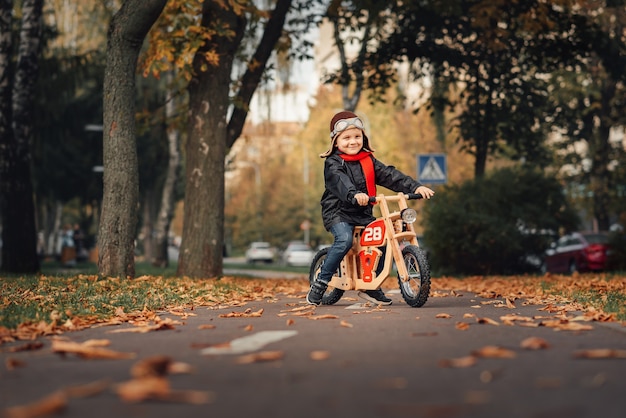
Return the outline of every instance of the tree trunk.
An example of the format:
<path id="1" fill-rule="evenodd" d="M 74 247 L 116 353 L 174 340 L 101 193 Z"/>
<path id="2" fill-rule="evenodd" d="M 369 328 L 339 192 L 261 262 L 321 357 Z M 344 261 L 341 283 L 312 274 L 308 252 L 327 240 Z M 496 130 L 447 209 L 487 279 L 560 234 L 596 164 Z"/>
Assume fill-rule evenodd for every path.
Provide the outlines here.
<path id="1" fill-rule="evenodd" d="M 202 24 L 207 27 L 215 18 L 223 21 L 239 36 L 235 38 L 219 38 L 200 49 L 194 59 L 194 68 L 197 74 L 188 85 L 189 94 L 190 126 L 186 149 L 186 184 L 184 206 L 183 234 L 179 256 L 178 276 L 205 278 L 221 275 L 223 264 L 222 257 L 224 214 L 224 161 L 226 150 L 227 126 L 226 120 L 228 108 L 230 103 L 229 96 L 233 58 L 243 35 L 246 22 L 231 9 L 225 10 L 209 2 L 204 2 Z M 217 50 L 221 59 L 217 66 L 209 65 L 205 71 L 200 68 L 206 64 L 202 54 L 211 49 Z"/>
<path id="2" fill-rule="evenodd" d="M 22 22 L 19 39 L 18 53 L 13 90 L 10 95 L 10 84 L 11 41 L 5 38 L 11 36 L 10 16 L 11 2 L 4 2 L 0 8 L 0 38 L 0 54 L 1 78 L 0 85 L 3 117 L 0 123 L 0 161 L 1 197 L 0 210 L 2 214 L 2 271 L 14 273 L 36 273 L 39 269 L 39 261 L 37 253 L 37 238 L 31 169 L 30 143 L 32 134 L 31 121 L 34 102 L 34 87 L 38 76 L 43 0 L 25 0 L 22 5 Z"/>
<path id="3" fill-rule="evenodd" d="M 167 0 L 126 0 L 113 18 L 109 28 L 107 47 L 107 62 L 104 79 L 103 152 L 103 198 L 98 240 L 99 252 L 98 269 L 101 276 L 128 277 L 133 278 L 135 274 L 134 253 L 134 241 L 136 233 L 138 201 L 138 168 L 136 142 L 135 113 L 135 77 L 138 56 L 144 39 L 150 29 L 163 10 Z"/>
<path id="4" fill-rule="evenodd" d="M 175 208 L 175 187 L 178 180 L 178 176 L 180 164 L 179 141 L 179 133 L 176 127 L 170 126 L 167 129 L 168 147 L 169 155 L 168 166 L 162 192 L 160 208 L 157 218 L 155 229 L 153 266 L 167 267 L 169 264 L 168 247 L 168 235 Z M 173 90 L 168 88 L 165 107 L 166 115 L 166 121 L 172 120 L 176 111 Z M 171 83 L 171 73 L 167 76 Z"/>
<path id="5" fill-rule="evenodd" d="M 236 101 L 239 105 L 233 111 L 230 122 L 225 124 L 230 103 L 229 92 L 231 81 L 233 58 L 244 35 L 245 20 L 231 9 L 223 9 L 213 2 L 204 2 L 202 24 L 207 27 L 211 22 L 220 21 L 226 23 L 236 35 L 231 37 L 216 37 L 200 49 L 194 59 L 195 76 L 188 86 L 190 101 L 190 128 L 186 151 L 186 185 L 184 207 L 183 235 L 177 275 L 202 278 L 214 277 L 222 274 L 224 245 L 224 161 L 226 150 L 239 136 L 246 118 L 248 105 L 279 37 L 292 0 L 278 0 L 265 29 L 263 36 L 251 61 L 258 65 L 250 65 L 243 77 Z M 221 59 L 216 67 L 205 62 L 204 55 L 209 50 L 215 51 Z"/>

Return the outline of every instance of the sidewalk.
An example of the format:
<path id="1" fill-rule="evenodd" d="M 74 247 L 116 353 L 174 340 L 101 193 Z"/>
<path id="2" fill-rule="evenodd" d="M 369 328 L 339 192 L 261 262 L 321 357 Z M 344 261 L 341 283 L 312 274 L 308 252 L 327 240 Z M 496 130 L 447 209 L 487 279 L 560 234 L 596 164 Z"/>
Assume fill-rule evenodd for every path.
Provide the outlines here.
<path id="1" fill-rule="evenodd" d="M 101 344 L 108 342 L 106 349 L 133 357 L 122 359 L 85 359 L 69 353 L 62 355 L 52 352 L 52 338 L 41 339 L 42 349 L 10 352 L 26 342 L 4 344 L 1 356 L 5 368 L 0 371 L 0 408 L 27 405 L 61 390 L 63 395 L 54 399 L 64 409 L 62 417 L 171 417 L 175 416 L 252 417 L 506 417 L 622 418 L 626 409 L 626 340 L 626 326 L 583 321 L 576 313 L 551 312 L 540 306 L 525 306 L 520 299 L 509 305 L 504 300 L 481 299 L 469 294 L 434 293 L 423 308 L 411 308 L 402 301 L 398 292 L 390 291 L 394 304 L 380 309 L 363 303 L 350 291 L 334 306 L 311 307 L 303 303 L 304 294 L 293 296 L 280 295 L 234 308 L 213 309 L 201 308 L 183 312 L 161 312 L 157 322 L 93 328 L 60 336 L 62 340 L 82 343 L 91 340 Z M 155 356 L 165 356 L 178 363 L 174 369 L 188 373 L 168 373 L 165 377 L 141 381 L 153 383 L 153 390 L 169 400 L 122 401 L 120 393 L 129 396 L 131 386 L 118 386 L 131 379 L 131 367 L 143 362 L 140 374 L 148 375 L 145 362 Z M 145 329 L 160 323 L 160 329 L 141 333 L 119 331 Z M 583 358 L 593 355 L 604 358 Z"/>

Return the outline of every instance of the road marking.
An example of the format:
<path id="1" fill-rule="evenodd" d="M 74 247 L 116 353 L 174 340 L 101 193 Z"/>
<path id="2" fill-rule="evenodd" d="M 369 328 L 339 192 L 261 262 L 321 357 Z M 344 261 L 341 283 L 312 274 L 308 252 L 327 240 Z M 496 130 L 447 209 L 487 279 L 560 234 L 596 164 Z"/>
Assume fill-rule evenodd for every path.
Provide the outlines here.
<path id="1" fill-rule="evenodd" d="M 275 342 L 291 337 L 297 334 L 298 332 L 294 330 L 288 330 L 286 331 L 262 331 L 249 336 L 238 338 L 231 341 L 228 347 L 209 347 L 202 350 L 201 354 L 206 355 L 239 354 L 256 351 L 262 348 L 266 345 Z"/>

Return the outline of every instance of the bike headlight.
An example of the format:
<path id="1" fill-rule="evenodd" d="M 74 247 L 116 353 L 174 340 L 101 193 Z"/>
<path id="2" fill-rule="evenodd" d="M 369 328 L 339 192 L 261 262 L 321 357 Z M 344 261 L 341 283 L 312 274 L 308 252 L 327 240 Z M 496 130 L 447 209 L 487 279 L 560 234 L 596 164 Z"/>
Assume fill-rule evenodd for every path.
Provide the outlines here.
<path id="1" fill-rule="evenodd" d="M 415 222 L 417 218 L 417 211 L 411 208 L 406 208 L 401 211 L 401 217 L 404 222 L 409 223 L 413 223 Z"/>

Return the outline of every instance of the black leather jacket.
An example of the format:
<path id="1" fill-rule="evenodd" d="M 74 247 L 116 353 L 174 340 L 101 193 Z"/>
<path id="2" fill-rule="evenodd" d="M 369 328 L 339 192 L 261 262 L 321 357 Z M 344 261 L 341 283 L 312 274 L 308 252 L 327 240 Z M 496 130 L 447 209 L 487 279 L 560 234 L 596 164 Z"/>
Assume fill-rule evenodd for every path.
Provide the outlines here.
<path id="1" fill-rule="evenodd" d="M 359 161 L 344 161 L 336 152 L 330 156 L 326 158 L 324 167 L 325 189 L 321 199 L 322 215 L 324 226 L 328 231 L 332 225 L 341 222 L 345 222 L 355 225 L 366 225 L 375 219 L 372 214 L 372 205 L 364 206 L 355 205 L 351 201 L 355 194 L 362 192 L 367 194 L 366 180 Z M 409 176 L 405 175 L 393 166 L 387 166 L 372 156 L 374 167 L 376 184 L 396 192 L 413 193 L 421 184 Z"/>

